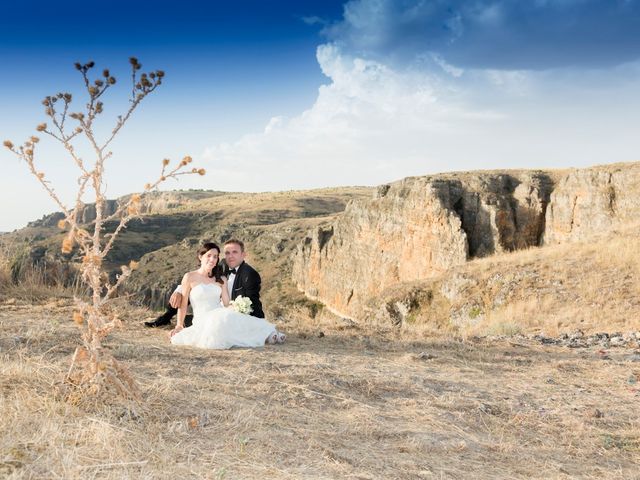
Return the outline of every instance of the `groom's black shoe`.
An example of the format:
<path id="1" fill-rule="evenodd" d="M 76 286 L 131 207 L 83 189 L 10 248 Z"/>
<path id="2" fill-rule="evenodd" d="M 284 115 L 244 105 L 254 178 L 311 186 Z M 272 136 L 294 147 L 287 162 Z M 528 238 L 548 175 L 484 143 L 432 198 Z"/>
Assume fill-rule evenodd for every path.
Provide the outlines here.
<path id="1" fill-rule="evenodd" d="M 165 325 L 169 325 L 172 321 L 162 316 L 152 321 L 145 321 L 144 324 L 147 327 L 160 327 Z"/>
<path id="2" fill-rule="evenodd" d="M 146 327 L 160 327 L 166 325 L 170 325 L 172 318 L 177 314 L 177 309 L 169 306 L 164 314 L 152 321 L 143 322 Z M 190 327 L 192 324 L 193 315 L 186 315 L 184 321 L 185 327 Z"/>
<path id="3" fill-rule="evenodd" d="M 172 319 L 176 314 L 178 310 L 168 305 L 164 313 L 160 316 L 155 319 L 156 320 L 144 322 L 145 326 L 150 327 L 160 327 L 166 325 L 170 325 Z"/>

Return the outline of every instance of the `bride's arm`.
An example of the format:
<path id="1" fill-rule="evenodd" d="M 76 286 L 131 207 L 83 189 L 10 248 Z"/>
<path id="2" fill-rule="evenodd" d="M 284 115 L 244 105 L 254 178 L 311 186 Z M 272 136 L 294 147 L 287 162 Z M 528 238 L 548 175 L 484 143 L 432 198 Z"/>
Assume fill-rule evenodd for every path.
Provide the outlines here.
<path id="1" fill-rule="evenodd" d="M 177 324 L 173 331 L 172 329 L 171 335 L 177 333 L 184 328 L 184 322 L 188 306 L 189 294 L 191 288 L 189 280 L 189 272 L 183 276 L 181 284 L 182 294 L 182 300 L 180 305 L 178 308 Z"/>
<path id="2" fill-rule="evenodd" d="M 222 276 L 223 285 L 222 288 L 221 297 L 222 303 L 225 307 L 229 307 L 230 300 L 227 283 L 228 281 L 226 277 Z"/>

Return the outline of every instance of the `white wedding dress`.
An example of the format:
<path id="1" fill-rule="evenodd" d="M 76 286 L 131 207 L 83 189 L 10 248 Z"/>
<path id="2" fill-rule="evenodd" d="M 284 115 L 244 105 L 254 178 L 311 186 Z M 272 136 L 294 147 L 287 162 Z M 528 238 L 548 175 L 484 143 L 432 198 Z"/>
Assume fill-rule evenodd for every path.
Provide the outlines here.
<path id="1" fill-rule="evenodd" d="M 266 339 L 276 331 L 275 326 L 263 319 L 240 313 L 230 308 L 223 307 L 221 303 L 221 286 L 215 283 L 207 284 L 201 283 L 191 289 L 189 296 L 194 315 L 192 326 L 184 329 L 172 336 L 171 343 L 177 345 L 189 345 L 203 348 L 216 349 L 227 349 L 234 346 L 241 347 L 255 347 L 264 346 Z"/>

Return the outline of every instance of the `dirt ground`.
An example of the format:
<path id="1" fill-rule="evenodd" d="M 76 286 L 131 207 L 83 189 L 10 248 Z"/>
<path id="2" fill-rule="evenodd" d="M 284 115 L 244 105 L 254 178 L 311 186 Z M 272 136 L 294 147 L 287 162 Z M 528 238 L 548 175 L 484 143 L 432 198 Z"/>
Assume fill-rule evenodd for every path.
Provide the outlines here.
<path id="1" fill-rule="evenodd" d="M 54 388 L 68 368 L 72 352 L 80 340 L 65 301 L 33 306 L 13 299 L 0 304 L 0 478 L 114 478 L 156 479 L 173 478 L 237 479 L 249 478 L 318 479 L 476 479 L 640 478 L 640 354 L 628 348 L 568 348 L 509 340 L 460 341 L 441 337 L 419 338 L 343 325 L 298 323 L 294 318 L 279 326 L 289 334 L 285 345 L 215 351 L 169 346 L 166 330 L 143 328 L 144 310 L 131 311 L 123 315 L 127 324 L 108 341 L 118 359 L 128 366 L 145 395 L 142 405 L 77 407 L 55 398 Z"/>

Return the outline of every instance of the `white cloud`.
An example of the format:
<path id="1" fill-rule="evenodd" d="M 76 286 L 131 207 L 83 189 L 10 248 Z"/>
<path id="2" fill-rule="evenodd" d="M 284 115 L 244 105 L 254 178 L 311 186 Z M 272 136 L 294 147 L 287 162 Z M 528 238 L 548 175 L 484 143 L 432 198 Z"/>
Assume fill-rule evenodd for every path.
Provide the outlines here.
<path id="1" fill-rule="evenodd" d="M 316 16 L 304 16 L 301 18 L 304 23 L 308 25 L 326 25 L 327 23 L 328 22 L 324 19 L 320 17 Z"/>
<path id="2" fill-rule="evenodd" d="M 432 60 L 445 72 L 452 76 L 457 78 L 462 76 L 464 72 L 464 69 L 456 67 L 446 62 L 442 56 L 436 53 L 432 53 L 431 56 Z"/>
<path id="3" fill-rule="evenodd" d="M 436 55 L 426 54 L 408 67 L 401 68 L 345 52 L 344 47 L 331 43 L 317 48 L 317 61 L 330 82 L 320 87 L 315 102 L 309 109 L 290 119 L 275 115 L 260 133 L 245 135 L 236 142 L 212 146 L 205 151 L 204 158 L 210 162 L 209 171 L 225 177 L 225 188 L 244 191 L 279 190 L 345 185 L 380 184 L 404 177 L 445 171 L 502 168 L 552 168 L 637 160 L 640 144 L 633 126 L 640 123 L 639 65 L 629 64 L 609 70 L 549 70 L 541 72 L 512 70 L 458 69 Z"/>
<path id="4" fill-rule="evenodd" d="M 497 118 L 489 113 L 468 111 L 455 105 L 455 92 L 442 87 L 436 77 L 424 72 L 414 71 L 399 72 L 378 62 L 346 55 L 335 44 L 324 44 L 317 49 L 317 57 L 321 70 L 332 82 L 320 87 L 317 98 L 312 107 L 293 118 L 273 117 L 262 133 L 246 135 L 235 143 L 212 146 L 203 154 L 218 174 L 225 175 L 225 187 L 241 190 L 287 189 L 350 184 L 377 184 L 407 175 L 424 173 L 429 170 L 446 167 L 430 157 L 430 146 L 437 137 L 462 134 L 465 122 Z"/>

